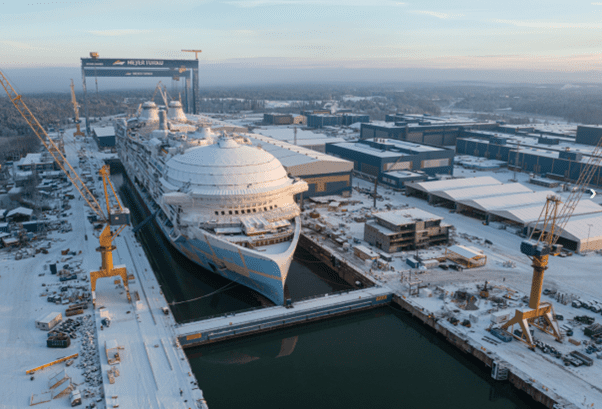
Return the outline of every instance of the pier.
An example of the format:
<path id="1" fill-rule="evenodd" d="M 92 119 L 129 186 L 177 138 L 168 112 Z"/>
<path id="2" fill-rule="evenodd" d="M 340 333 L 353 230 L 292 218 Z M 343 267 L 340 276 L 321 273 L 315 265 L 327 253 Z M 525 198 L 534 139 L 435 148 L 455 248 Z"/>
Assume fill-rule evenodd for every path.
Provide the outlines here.
<path id="1" fill-rule="evenodd" d="M 391 302 L 393 293 L 388 287 L 375 287 L 367 289 L 358 290 L 332 295 L 327 295 L 295 303 L 292 308 L 281 306 L 269 307 L 236 314 L 228 314 L 223 316 L 180 325 L 175 329 L 180 345 L 185 348 L 206 344 L 283 328 L 304 323 L 320 320 L 353 312 L 382 306 Z"/>

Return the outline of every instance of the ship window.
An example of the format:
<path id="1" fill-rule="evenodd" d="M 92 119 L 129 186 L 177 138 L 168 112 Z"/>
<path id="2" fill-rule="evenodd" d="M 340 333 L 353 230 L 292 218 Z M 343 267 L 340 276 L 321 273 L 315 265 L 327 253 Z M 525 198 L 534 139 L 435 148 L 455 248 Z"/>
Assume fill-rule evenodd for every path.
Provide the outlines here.
<path id="1" fill-rule="evenodd" d="M 256 207 L 255 209 L 254 207 L 253 212 L 256 213 L 257 211 Z"/>
<path id="2" fill-rule="evenodd" d="M 229 214 L 232 215 L 232 211 L 230 209 Z"/>
<path id="3" fill-rule="evenodd" d="M 215 215 L 219 215 L 219 212 L 217 211 L 215 211 Z"/>
<path id="4" fill-rule="evenodd" d="M 235 214 L 238 215 L 239 214 L 238 210 L 235 210 Z"/>
<path id="5" fill-rule="evenodd" d="M 274 208 L 277 208 L 277 205 L 274 205 Z"/>
<path id="6" fill-rule="evenodd" d="M 225 212 L 223 211 L 221 211 L 221 215 L 225 215 Z"/>
<path id="7" fill-rule="evenodd" d="M 245 214 L 245 210 L 243 208 L 241 211 L 242 214 Z"/>
<path id="8" fill-rule="evenodd" d="M 270 208 L 271 211 L 273 208 L 273 206 L 268 207 Z"/>
<path id="9" fill-rule="evenodd" d="M 264 211 L 267 211 L 267 207 L 264 207 Z"/>

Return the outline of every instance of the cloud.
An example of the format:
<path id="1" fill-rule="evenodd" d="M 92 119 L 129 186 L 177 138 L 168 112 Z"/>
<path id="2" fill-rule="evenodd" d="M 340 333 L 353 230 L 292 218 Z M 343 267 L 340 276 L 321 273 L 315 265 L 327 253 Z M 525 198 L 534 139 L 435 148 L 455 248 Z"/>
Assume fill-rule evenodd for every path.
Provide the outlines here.
<path id="1" fill-rule="evenodd" d="M 112 30 L 99 30 L 87 31 L 91 34 L 99 36 L 120 36 L 133 35 L 147 33 L 151 32 L 151 30 L 129 29 L 114 29 Z"/>
<path id="2" fill-rule="evenodd" d="M 8 40 L 0 40 L 0 44 L 2 44 L 6 45 L 15 49 L 26 50 L 31 50 L 38 49 L 38 48 L 26 43 Z"/>
<path id="3" fill-rule="evenodd" d="M 464 16 L 463 14 L 451 14 L 432 11 L 413 10 L 415 11 L 410 11 L 410 13 L 416 14 L 427 15 L 441 19 L 452 19 Z"/>
<path id="4" fill-rule="evenodd" d="M 602 6 L 602 2 L 593 2 L 590 4 L 598 6 Z"/>
<path id="5" fill-rule="evenodd" d="M 538 28 L 549 28 L 553 29 L 566 28 L 593 29 L 597 29 L 602 28 L 602 24 L 598 22 L 594 23 L 567 23 L 547 21 L 537 20 L 517 20 L 495 19 L 493 22 L 521 27 Z"/>

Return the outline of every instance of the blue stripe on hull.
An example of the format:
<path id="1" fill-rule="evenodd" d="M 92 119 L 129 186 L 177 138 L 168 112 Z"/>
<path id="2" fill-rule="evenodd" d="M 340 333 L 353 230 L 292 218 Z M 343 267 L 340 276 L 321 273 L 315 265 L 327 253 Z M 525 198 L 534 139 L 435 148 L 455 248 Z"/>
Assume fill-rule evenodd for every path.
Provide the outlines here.
<path id="1" fill-rule="evenodd" d="M 278 265 L 273 261 L 256 258 L 249 256 L 245 256 L 245 263 L 247 263 L 249 277 L 226 268 L 222 268 L 214 262 L 202 251 L 198 250 L 200 243 L 205 243 L 197 239 L 189 240 L 181 237 L 172 245 L 186 257 L 205 269 L 216 273 L 219 275 L 241 284 L 256 291 L 269 299 L 277 305 L 284 305 L 284 290 L 280 271 Z M 219 258 L 238 265 L 244 268 L 239 254 L 231 251 L 212 246 L 217 256 L 221 255 L 229 255 L 236 254 L 237 258 L 233 257 L 229 257 Z M 278 277 L 276 278 L 271 278 L 249 271 L 252 270 Z M 258 269 L 252 268 L 252 265 Z"/>

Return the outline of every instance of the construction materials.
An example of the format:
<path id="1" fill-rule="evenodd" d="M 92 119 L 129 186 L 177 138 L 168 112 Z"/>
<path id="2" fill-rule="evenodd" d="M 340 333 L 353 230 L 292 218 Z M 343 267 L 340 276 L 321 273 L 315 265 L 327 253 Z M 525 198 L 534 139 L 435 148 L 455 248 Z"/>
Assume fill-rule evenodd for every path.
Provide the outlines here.
<path id="1" fill-rule="evenodd" d="M 128 300 L 131 301 L 128 284 L 127 273 L 125 266 L 114 266 L 112 252 L 115 248 L 113 241 L 130 222 L 130 216 L 129 209 L 123 207 L 117 195 L 109 178 L 110 174 L 109 165 L 104 165 L 99 172 L 103 182 L 106 210 L 106 214 L 98 200 L 67 160 L 55 142 L 49 136 L 23 100 L 22 96 L 18 94 L 0 70 L 0 83 L 3 87 L 10 100 L 64 173 L 70 180 L 79 193 L 105 226 L 99 238 L 100 246 L 97 250 L 101 253 L 101 270 L 90 272 L 90 279 L 94 303 L 95 297 L 96 282 L 98 278 L 106 277 L 121 276 Z M 112 204 L 107 187 L 111 188 L 114 204 Z M 111 226 L 117 226 L 116 232 L 111 231 Z"/>
<path id="2" fill-rule="evenodd" d="M 78 357 L 80 355 L 77 353 L 74 354 L 69 356 L 63 357 L 48 363 L 29 370 L 26 370 L 26 374 L 32 374 L 39 370 L 49 367 L 54 365 L 68 360 L 74 358 Z"/>
<path id="3" fill-rule="evenodd" d="M 47 347 L 52 348 L 65 348 L 69 347 L 71 343 L 70 338 L 67 334 L 63 333 L 59 333 L 59 334 L 48 337 L 46 343 L 47 341 Z"/>
<path id="4" fill-rule="evenodd" d="M 42 330 L 49 331 L 62 321 L 62 314 L 59 312 L 50 312 L 40 319 L 35 321 L 36 327 Z"/>

